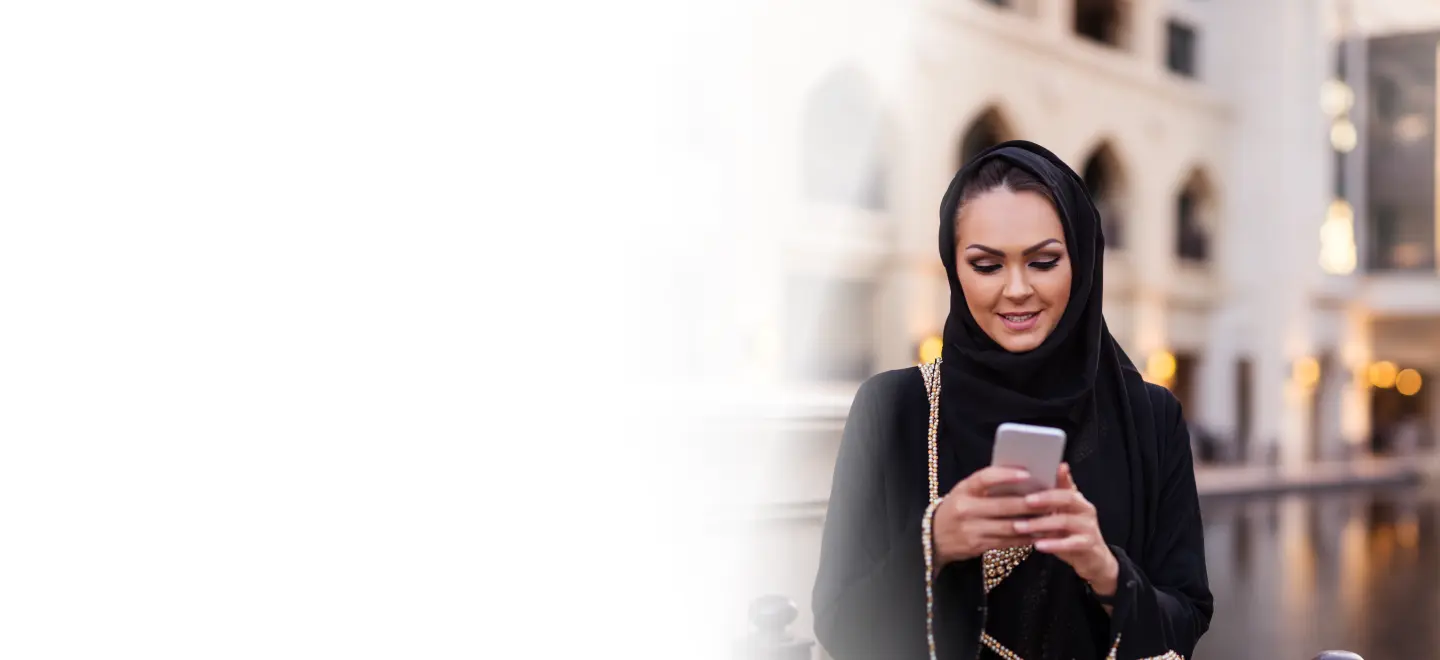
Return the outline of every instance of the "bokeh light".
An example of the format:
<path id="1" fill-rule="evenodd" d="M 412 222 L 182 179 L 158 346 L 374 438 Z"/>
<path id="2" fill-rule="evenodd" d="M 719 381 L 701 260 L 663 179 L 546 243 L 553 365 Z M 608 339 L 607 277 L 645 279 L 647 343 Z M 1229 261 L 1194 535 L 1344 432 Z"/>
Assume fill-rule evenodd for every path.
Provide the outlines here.
<path id="1" fill-rule="evenodd" d="M 1407 396 L 1412 396 L 1418 393 L 1422 386 L 1423 380 L 1420 374 L 1414 369 L 1404 369 L 1397 374 L 1395 381 L 1396 390 L 1401 394 Z"/>
<path id="2" fill-rule="evenodd" d="M 1321 88 L 1321 109 L 1327 116 L 1336 117 L 1343 115 L 1350 110 L 1354 102 L 1354 92 L 1347 84 L 1339 80 L 1331 79 L 1324 82 Z"/>
<path id="3" fill-rule="evenodd" d="M 922 364 L 927 364 L 932 362 L 940 356 L 942 352 L 943 342 L 942 338 L 938 336 L 931 336 L 922 341 L 919 350 L 919 359 Z"/>
<path id="4" fill-rule="evenodd" d="M 1335 121 L 1332 125 L 1330 137 L 1332 146 L 1336 151 L 1343 153 L 1350 153 L 1358 145 L 1358 134 L 1355 125 L 1347 119 L 1343 118 Z"/>
<path id="5" fill-rule="evenodd" d="M 1147 362 L 1146 374 L 1152 382 L 1167 383 L 1174 377 L 1176 370 L 1176 358 L 1172 352 L 1162 350 L 1151 354 Z"/>
<path id="6" fill-rule="evenodd" d="M 1297 384 L 1303 387 L 1313 387 L 1318 383 L 1320 376 L 1320 365 L 1317 359 L 1308 356 L 1301 358 L 1295 362 L 1293 369 L 1292 377 Z"/>
<path id="7" fill-rule="evenodd" d="M 1393 387 L 1396 382 L 1398 369 L 1394 362 L 1387 361 L 1382 361 L 1374 363 L 1370 366 L 1368 371 L 1369 381 L 1372 386 L 1383 389 L 1387 389 Z"/>

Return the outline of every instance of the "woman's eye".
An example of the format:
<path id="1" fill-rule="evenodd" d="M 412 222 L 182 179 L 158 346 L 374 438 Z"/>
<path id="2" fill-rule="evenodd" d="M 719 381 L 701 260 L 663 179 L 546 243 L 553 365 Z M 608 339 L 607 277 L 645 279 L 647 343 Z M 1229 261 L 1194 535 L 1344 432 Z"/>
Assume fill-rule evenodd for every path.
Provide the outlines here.
<path id="1" fill-rule="evenodd" d="M 986 274 L 995 272 L 1002 267 L 998 264 L 983 264 L 972 262 L 972 268 L 979 273 Z"/>
<path id="2" fill-rule="evenodd" d="M 1031 266 L 1043 271 L 1052 269 L 1058 265 L 1059 258 L 1058 257 L 1049 261 L 1039 262 L 1033 262 Z"/>

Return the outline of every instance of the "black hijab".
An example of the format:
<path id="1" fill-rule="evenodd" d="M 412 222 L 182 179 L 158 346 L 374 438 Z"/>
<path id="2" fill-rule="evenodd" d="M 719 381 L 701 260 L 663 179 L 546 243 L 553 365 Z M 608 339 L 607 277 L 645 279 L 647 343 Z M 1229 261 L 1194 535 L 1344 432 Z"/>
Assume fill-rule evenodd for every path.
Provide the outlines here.
<path id="1" fill-rule="evenodd" d="M 1102 308 L 1104 243 L 1099 217 L 1081 178 L 1053 153 L 1028 141 L 1007 141 L 981 153 L 955 175 L 941 203 L 939 245 L 950 288 L 950 309 L 944 329 L 941 408 L 947 430 L 964 436 L 951 445 L 960 453 L 964 475 L 987 464 L 996 425 L 1013 420 L 1063 427 L 1068 432 L 1067 457 L 1074 466 L 1094 452 L 1101 433 L 1122 432 L 1129 426 L 1112 404 L 1100 410 L 1100 399 L 1112 400 L 1127 387 L 1124 371 L 1135 372 L 1133 365 L 1107 329 Z M 983 165 L 998 157 L 1036 176 L 1048 189 L 1061 219 L 1072 269 L 1071 293 L 1065 311 L 1053 332 L 1036 349 L 1023 353 L 1010 353 L 985 334 L 970 313 L 958 279 L 955 243 L 955 220 L 963 190 Z"/>
<path id="2" fill-rule="evenodd" d="M 941 437 L 945 489 L 989 463 L 996 426 L 1009 421 L 1060 427 L 1067 432 L 1066 459 L 1082 492 L 1111 488 L 1125 489 L 1112 500 L 1130 502 L 1130 510 L 1101 510 L 1100 523 L 1107 542 L 1123 545 L 1144 544 L 1141 530 L 1154 528 L 1145 493 L 1155 485 L 1147 482 L 1141 464 L 1152 460 L 1153 452 L 1142 449 L 1137 436 L 1151 413 L 1143 379 L 1107 329 L 1102 308 L 1104 242 L 1099 215 L 1078 175 L 1052 152 L 1027 141 L 1008 141 L 982 152 L 956 174 L 940 205 L 939 245 L 950 288 L 950 308 L 944 329 L 942 354 Z M 963 190 L 982 166 L 999 158 L 1032 174 L 1046 186 L 1060 216 L 1072 269 L 1069 303 L 1053 332 L 1034 351 L 1009 353 L 986 335 L 970 313 L 957 276 L 955 221 Z M 1025 572 L 1026 591 L 1047 596 L 1016 613 L 1026 625 L 1046 627 L 1054 632 L 1043 639 L 1032 635 L 1036 646 L 1020 653 L 1023 658 L 1050 657 L 1073 650 L 1084 627 L 1074 621 L 1085 616 L 1076 593 L 1084 587 L 1073 573 L 1052 556 L 1036 554 Z"/>

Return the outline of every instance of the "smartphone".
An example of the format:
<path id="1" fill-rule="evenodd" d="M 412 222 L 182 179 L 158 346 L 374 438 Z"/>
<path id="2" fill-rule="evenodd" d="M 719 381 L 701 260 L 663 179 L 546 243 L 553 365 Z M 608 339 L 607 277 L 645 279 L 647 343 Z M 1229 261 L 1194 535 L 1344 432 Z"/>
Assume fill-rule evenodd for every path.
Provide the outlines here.
<path id="1" fill-rule="evenodd" d="M 1030 475 L 1030 480 L 989 488 L 988 495 L 1017 496 L 1055 488 L 1057 472 L 1063 456 L 1067 436 L 1062 429 L 1014 423 L 1004 423 L 997 428 L 991 465 L 1025 469 Z"/>

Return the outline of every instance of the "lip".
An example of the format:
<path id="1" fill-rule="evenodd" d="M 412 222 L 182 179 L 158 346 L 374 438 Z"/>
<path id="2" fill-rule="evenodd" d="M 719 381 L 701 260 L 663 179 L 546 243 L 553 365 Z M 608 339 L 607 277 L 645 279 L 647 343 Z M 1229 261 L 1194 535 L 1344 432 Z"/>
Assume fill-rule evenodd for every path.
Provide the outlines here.
<path id="1" fill-rule="evenodd" d="M 1032 315 L 1026 320 L 1018 322 L 1013 321 L 1006 317 L 1006 315 L 998 314 L 1007 329 L 1013 332 L 1024 332 L 1033 329 L 1037 324 L 1041 312 L 1037 311 L 1028 313 Z"/>

